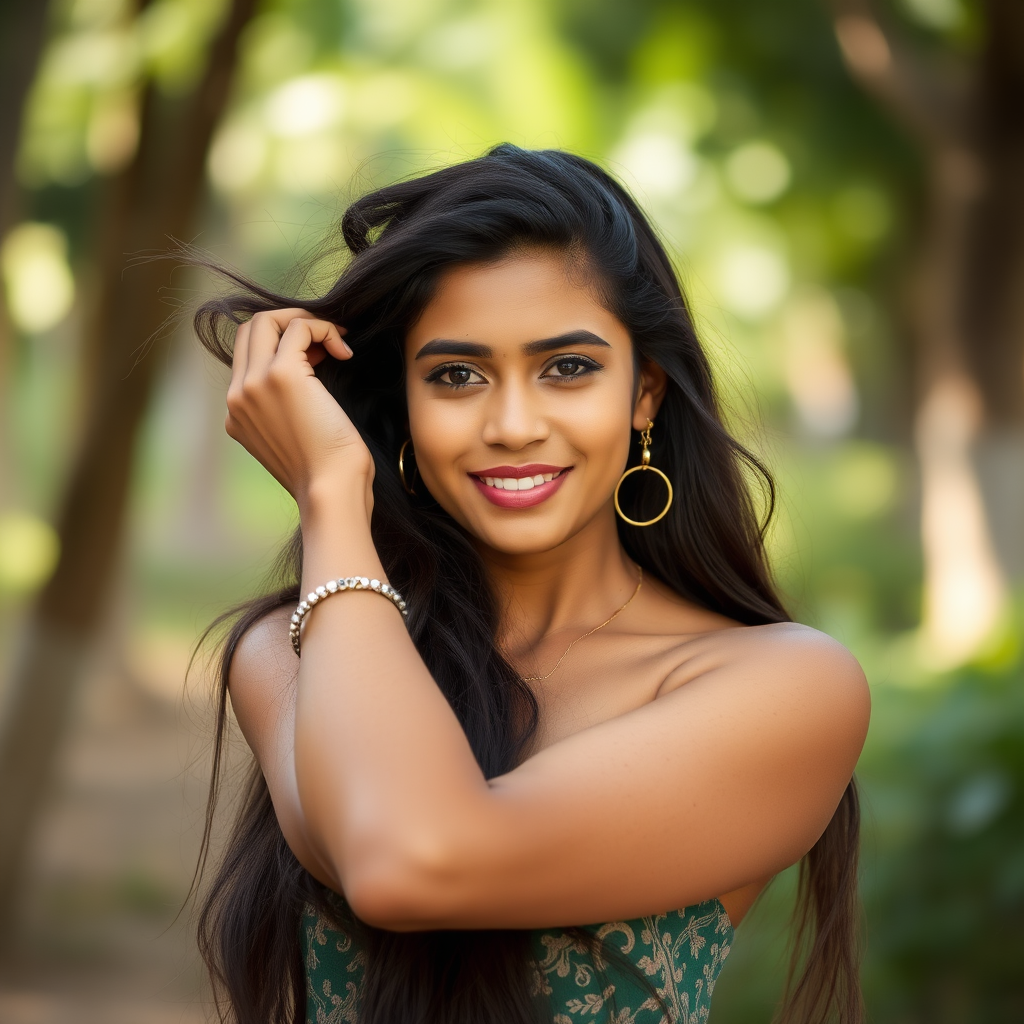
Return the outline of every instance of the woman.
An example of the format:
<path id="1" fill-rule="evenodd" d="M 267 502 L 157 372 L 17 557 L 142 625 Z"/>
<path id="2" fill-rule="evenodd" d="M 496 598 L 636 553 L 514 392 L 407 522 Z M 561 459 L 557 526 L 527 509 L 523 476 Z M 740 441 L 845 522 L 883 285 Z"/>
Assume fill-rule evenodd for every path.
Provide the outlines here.
<path id="1" fill-rule="evenodd" d="M 226 427 L 296 499 L 301 525 L 284 561 L 285 587 L 247 606 L 228 638 L 223 662 L 218 756 L 227 696 L 258 765 L 200 922 L 201 949 L 239 1024 L 357 1021 L 367 1024 L 702 1021 L 734 928 L 775 873 L 803 858 L 804 972 L 791 983 L 784 1020 L 860 1019 L 855 947 L 857 810 L 851 778 L 869 720 L 866 684 L 856 661 L 833 640 L 789 620 L 770 581 L 744 471 L 768 474 L 723 428 L 706 359 L 667 256 L 633 200 L 593 163 L 558 151 L 529 152 L 505 145 L 476 160 L 373 192 L 346 211 L 341 230 L 353 257 L 328 295 L 301 302 L 248 285 L 248 296 L 207 304 L 196 320 L 201 338 L 232 368 Z"/>

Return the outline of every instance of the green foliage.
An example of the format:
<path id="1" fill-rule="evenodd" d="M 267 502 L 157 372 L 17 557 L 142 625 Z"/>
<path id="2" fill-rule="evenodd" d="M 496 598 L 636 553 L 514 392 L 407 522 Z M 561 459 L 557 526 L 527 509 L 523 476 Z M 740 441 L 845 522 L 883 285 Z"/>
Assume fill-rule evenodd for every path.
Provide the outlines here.
<path id="1" fill-rule="evenodd" d="M 1024 954 L 1024 672 L 1020 665 L 999 675 L 965 670 L 935 692 L 882 691 L 876 710 L 884 724 L 866 753 L 861 771 L 871 826 L 864 889 L 871 927 L 866 978 L 876 1019 L 939 1024 L 957 1021 L 1006 1022 L 1024 1019 L 1024 993 L 1020 969 Z"/>
<path id="2" fill-rule="evenodd" d="M 874 725 L 859 771 L 865 834 L 862 881 L 867 936 L 864 978 L 870 1020 L 887 1024 L 1011 1024 L 1024 1018 L 1024 992 L 1020 970 L 1024 947 L 1024 668 L 1020 663 L 996 673 L 967 669 L 929 688 L 875 687 Z M 734 956 L 720 979 L 712 1018 L 715 1023 L 767 1021 L 780 990 L 785 966 L 785 929 L 792 902 L 792 873 L 776 881 L 738 931 Z"/>
<path id="3" fill-rule="evenodd" d="M 864 886 L 869 936 L 866 978 L 871 1019 L 882 1024 L 1002 1023 L 1024 1019 L 1018 964 L 1024 962 L 1024 681 L 1020 666 L 932 679 L 914 649 L 920 586 L 913 461 L 907 447 L 909 395 L 896 311 L 922 182 L 917 156 L 889 120 L 851 81 L 842 64 L 825 3 L 804 0 L 267 0 L 243 37 L 232 103 L 209 153 L 210 200 L 198 240 L 248 273 L 278 283 L 335 223 L 346 198 L 366 187 L 471 156 L 500 141 L 578 149 L 618 173 L 652 214 L 678 263 L 722 379 L 733 424 L 778 471 L 782 502 L 768 541 L 796 615 L 845 641 L 866 665 L 875 693 L 874 726 L 861 770 L 866 811 Z M 67 0 L 55 9 L 54 32 L 29 104 L 19 163 L 28 220 L 55 228 L 68 245 L 53 246 L 52 273 L 75 272 L 75 306 L 61 325 L 23 326 L 10 404 L 23 489 L 38 512 L 50 508 L 74 438 L 78 328 L 88 308 L 90 264 L 106 183 L 133 158 L 144 89 L 181 90 L 199 73 L 224 2 L 155 0 L 140 18 L 122 0 Z M 194 632 L 221 607 L 244 595 L 293 521 L 280 489 L 220 433 L 220 405 L 210 414 L 210 383 L 192 365 L 171 375 L 138 450 L 132 552 L 140 631 L 158 626 Z M 716 1023 L 767 1021 L 780 981 L 791 878 L 780 879 L 742 928 L 716 997 Z M 891 0 L 885 12 L 936 56 L 959 60 L 977 49 L 980 5 L 966 0 Z M 338 270 L 329 246 L 307 288 Z M 7 288 L 31 278 L 11 257 Z"/>

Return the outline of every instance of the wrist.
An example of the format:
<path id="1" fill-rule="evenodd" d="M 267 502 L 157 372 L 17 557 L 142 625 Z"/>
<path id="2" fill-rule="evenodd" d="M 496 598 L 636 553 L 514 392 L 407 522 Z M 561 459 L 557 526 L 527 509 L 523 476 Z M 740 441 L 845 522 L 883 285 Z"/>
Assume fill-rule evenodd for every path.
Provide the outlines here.
<path id="1" fill-rule="evenodd" d="M 348 477 L 319 477 L 310 482 L 300 495 L 296 497 L 303 533 L 310 529 L 315 529 L 321 524 L 330 524 L 335 530 L 340 522 L 344 522 L 349 529 L 365 524 L 368 531 L 373 506 L 372 477 L 362 474 L 354 474 Z"/>
<path id="2" fill-rule="evenodd" d="M 387 580 L 371 535 L 372 492 L 370 480 L 364 478 L 347 480 L 321 480 L 307 488 L 299 505 L 303 550 L 302 588 L 305 593 L 330 579 L 356 575 Z"/>

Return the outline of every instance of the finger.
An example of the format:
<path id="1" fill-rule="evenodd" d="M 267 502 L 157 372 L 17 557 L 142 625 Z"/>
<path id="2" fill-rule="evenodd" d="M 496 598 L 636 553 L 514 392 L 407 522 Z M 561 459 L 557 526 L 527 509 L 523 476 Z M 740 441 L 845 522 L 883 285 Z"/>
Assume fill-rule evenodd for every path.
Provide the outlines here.
<path id="1" fill-rule="evenodd" d="M 307 351 L 307 358 L 311 366 L 316 367 L 330 354 L 342 360 L 352 357 L 353 351 L 344 338 L 348 330 L 342 326 L 333 324 L 342 340 L 341 352 L 329 351 L 326 344 L 313 344 Z M 333 344 L 331 348 L 337 348 Z"/>
<path id="2" fill-rule="evenodd" d="M 328 354 L 343 360 L 352 357 L 352 350 L 343 339 L 339 328 L 329 321 L 313 319 L 301 319 L 297 318 L 288 325 L 281 337 L 276 356 L 276 360 L 287 362 L 301 355 L 310 366 L 315 366 Z"/>
<path id="3" fill-rule="evenodd" d="M 231 384 L 240 382 L 246 374 L 246 367 L 249 361 L 249 331 L 250 325 L 248 321 L 244 324 L 240 324 L 234 335 L 234 343 L 231 347 Z"/>
<path id="4" fill-rule="evenodd" d="M 291 350 L 293 355 L 299 351 L 309 351 L 313 342 L 323 344 L 327 351 L 336 358 L 347 359 L 353 352 L 341 338 L 342 331 L 335 324 L 315 318 L 309 311 L 297 307 L 264 312 L 253 318 L 254 328 L 250 341 L 249 366 L 246 377 L 261 378 L 265 375 L 278 352 L 281 338 L 292 322 L 315 324 L 311 334 L 300 331 L 298 337 L 304 343 Z M 323 358 L 318 355 L 316 362 Z"/>
<path id="5" fill-rule="evenodd" d="M 237 327 L 232 353 L 231 376 L 229 383 L 229 390 L 240 385 L 244 377 L 248 361 L 248 341 L 250 329 L 250 322 L 245 322 Z"/>
<path id="6" fill-rule="evenodd" d="M 245 375 L 245 380 L 255 380 L 264 378 L 275 355 L 282 335 L 290 322 L 297 319 L 312 317 L 308 311 L 298 308 L 279 309 L 255 313 L 250 322 L 251 330 L 249 341 L 248 362 Z"/>

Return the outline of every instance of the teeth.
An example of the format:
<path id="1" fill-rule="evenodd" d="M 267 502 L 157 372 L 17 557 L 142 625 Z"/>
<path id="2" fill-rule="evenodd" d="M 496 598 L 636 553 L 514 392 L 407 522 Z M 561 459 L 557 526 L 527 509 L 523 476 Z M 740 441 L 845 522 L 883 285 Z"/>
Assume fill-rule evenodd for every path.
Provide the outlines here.
<path id="1" fill-rule="evenodd" d="M 538 474 L 532 477 L 512 478 L 483 477 L 479 478 L 488 486 L 498 489 L 514 491 L 519 490 L 528 490 L 552 480 L 561 475 L 561 471 L 554 473 Z"/>

